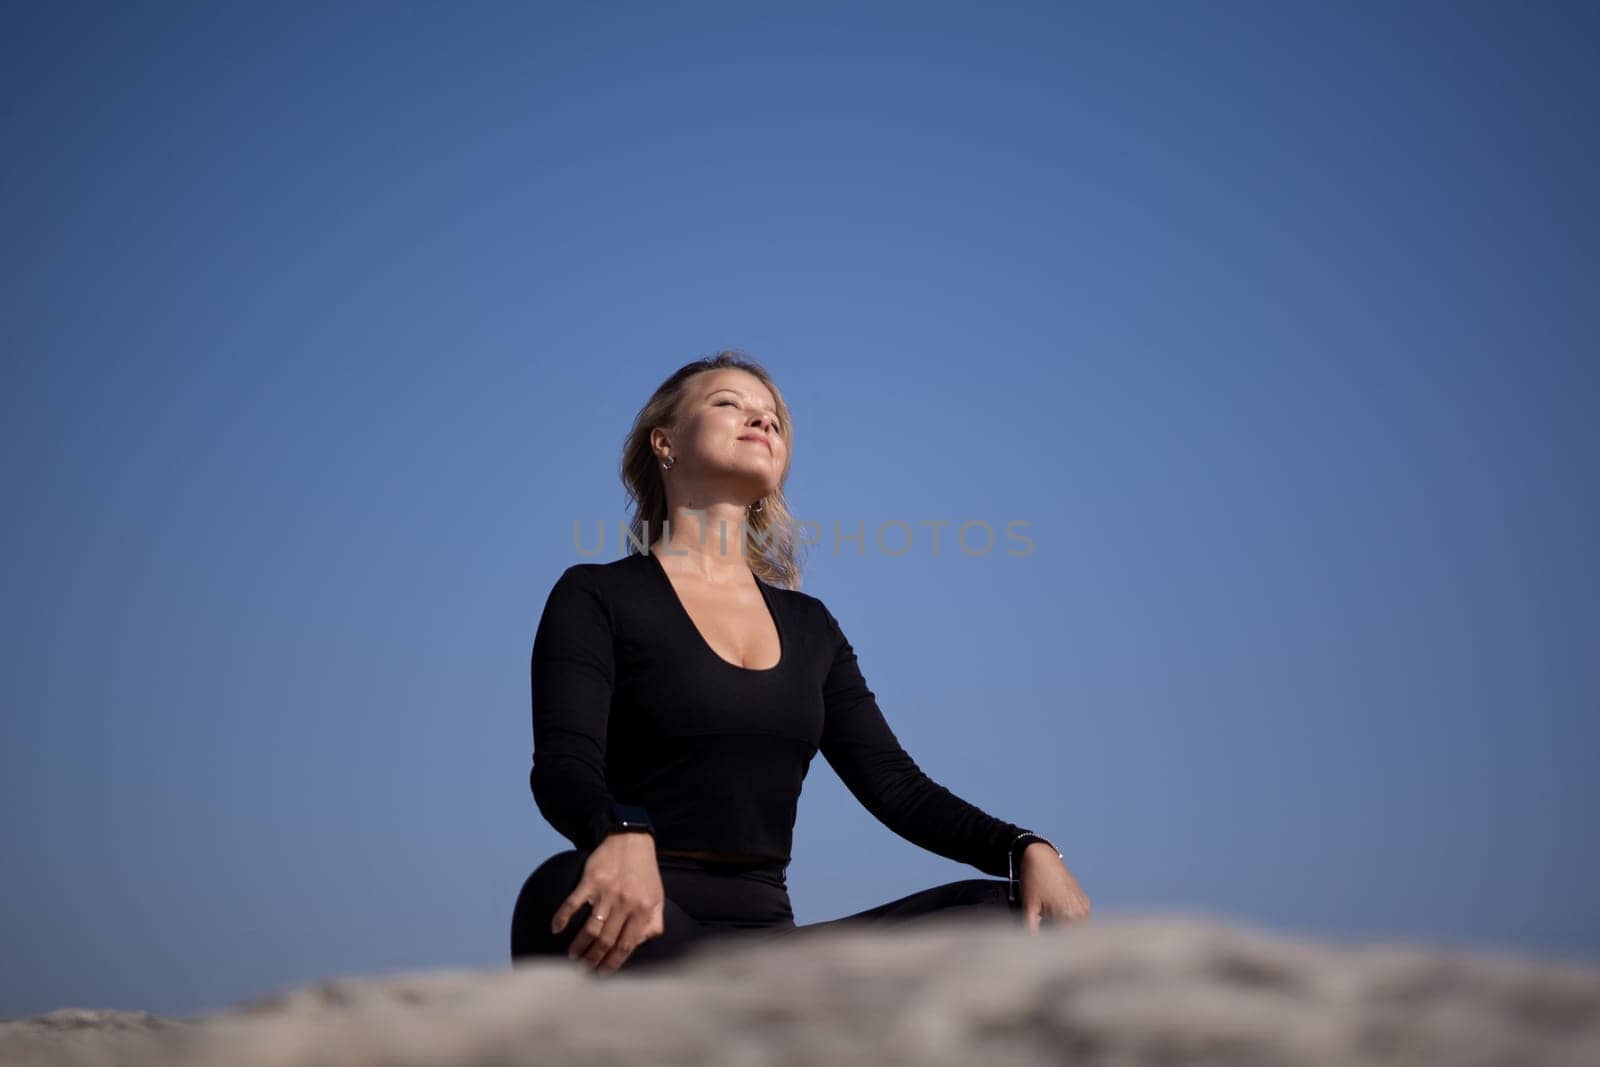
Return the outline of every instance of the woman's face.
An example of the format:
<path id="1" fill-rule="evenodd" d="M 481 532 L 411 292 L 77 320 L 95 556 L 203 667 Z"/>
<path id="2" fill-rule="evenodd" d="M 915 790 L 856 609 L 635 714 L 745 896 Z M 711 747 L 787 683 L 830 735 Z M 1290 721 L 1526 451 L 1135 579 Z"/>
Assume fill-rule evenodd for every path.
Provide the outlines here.
<path id="1" fill-rule="evenodd" d="M 751 502 L 779 487 L 786 464 L 786 445 L 780 429 L 774 397 L 758 377 L 735 367 L 701 373 L 692 379 L 678 413 L 676 433 L 671 435 L 668 454 L 677 458 L 668 481 L 675 477 L 741 478 L 748 483 Z"/>

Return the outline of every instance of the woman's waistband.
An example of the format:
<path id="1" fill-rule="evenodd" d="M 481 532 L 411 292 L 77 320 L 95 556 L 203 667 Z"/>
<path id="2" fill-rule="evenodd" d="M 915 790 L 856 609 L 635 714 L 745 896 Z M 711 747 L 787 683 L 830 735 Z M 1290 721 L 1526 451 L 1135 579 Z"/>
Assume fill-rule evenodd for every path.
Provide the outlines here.
<path id="1" fill-rule="evenodd" d="M 716 875 L 749 877 L 785 885 L 789 860 L 732 861 L 715 860 L 697 857 L 657 854 L 658 867 L 665 869 L 702 872 Z"/>

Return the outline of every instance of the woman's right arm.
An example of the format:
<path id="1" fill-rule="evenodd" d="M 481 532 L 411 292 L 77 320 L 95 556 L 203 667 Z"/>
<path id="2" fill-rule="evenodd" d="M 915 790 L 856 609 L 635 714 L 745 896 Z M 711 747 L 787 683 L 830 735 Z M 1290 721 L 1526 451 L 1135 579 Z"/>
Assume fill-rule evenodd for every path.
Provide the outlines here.
<path id="1" fill-rule="evenodd" d="M 552 933 L 560 933 L 583 903 L 592 904 L 591 917 L 569 943 L 569 955 L 606 974 L 620 968 L 639 944 L 664 932 L 664 895 L 652 837 L 625 832 L 602 838 L 606 813 L 614 799 L 605 777 L 607 727 L 615 678 L 612 624 L 607 604 L 579 564 L 568 568 L 551 589 L 537 629 L 530 661 L 534 747 L 530 786 L 541 814 L 580 851 L 588 852 L 581 881 L 552 915 Z"/>
<path id="2" fill-rule="evenodd" d="M 606 736 L 614 681 L 613 637 L 608 607 L 579 564 L 569 567 L 553 585 L 537 627 L 530 664 L 531 679 L 533 746 L 530 786 L 536 805 L 545 819 L 580 851 L 592 850 L 598 843 L 594 836 L 594 819 L 614 801 L 605 777 Z"/>

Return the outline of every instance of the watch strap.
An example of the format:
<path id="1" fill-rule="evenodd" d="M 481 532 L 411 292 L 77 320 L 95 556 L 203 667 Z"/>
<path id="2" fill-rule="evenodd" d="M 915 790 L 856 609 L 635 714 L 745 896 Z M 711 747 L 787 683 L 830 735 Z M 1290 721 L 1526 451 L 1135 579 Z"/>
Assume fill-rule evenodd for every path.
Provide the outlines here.
<path id="1" fill-rule="evenodd" d="M 1008 849 L 1008 901 L 1015 902 L 1020 896 L 1021 858 L 1027 847 L 1035 843 L 1044 843 L 1054 850 L 1059 858 L 1062 858 L 1060 851 L 1049 840 L 1038 834 L 1031 831 L 1024 831 L 1015 837 Z"/>

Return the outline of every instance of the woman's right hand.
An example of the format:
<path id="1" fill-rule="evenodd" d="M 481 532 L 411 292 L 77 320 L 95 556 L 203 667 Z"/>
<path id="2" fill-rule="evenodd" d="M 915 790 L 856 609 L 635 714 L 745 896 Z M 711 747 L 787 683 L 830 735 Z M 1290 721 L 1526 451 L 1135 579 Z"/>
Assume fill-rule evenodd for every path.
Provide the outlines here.
<path id="1" fill-rule="evenodd" d="M 640 943 L 664 933 L 664 890 L 658 866 L 653 835 L 637 831 L 616 831 L 605 836 L 587 858 L 579 884 L 557 909 L 552 920 L 552 933 L 559 934 L 585 902 L 593 904 L 590 916 L 569 945 L 568 956 L 593 967 L 598 973 L 610 973 L 620 968 Z"/>

